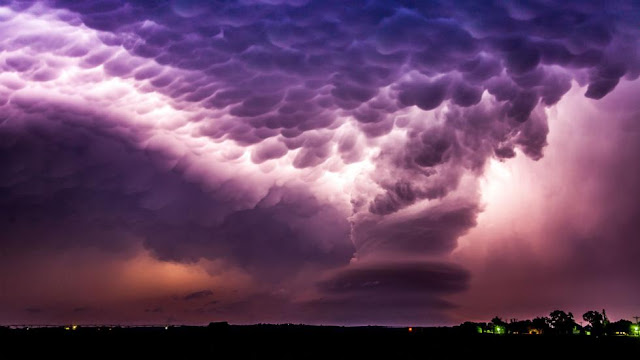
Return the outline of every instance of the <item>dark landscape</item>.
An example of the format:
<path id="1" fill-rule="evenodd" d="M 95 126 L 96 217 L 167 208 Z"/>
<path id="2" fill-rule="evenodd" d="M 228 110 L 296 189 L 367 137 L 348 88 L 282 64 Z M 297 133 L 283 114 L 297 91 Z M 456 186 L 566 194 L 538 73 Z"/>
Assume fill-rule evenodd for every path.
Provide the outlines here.
<path id="1" fill-rule="evenodd" d="M 0 360 L 24 358 L 269 358 L 284 359 L 567 358 L 636 359 L 640 351 L 640 0 L 0 0 Z"/>
<path id="2" fill-rule="evenodd" d="M 162 356 L 226 356 L 243 359 L 278 358 L 294 359 L 361 358 L 430 358 L 443 353 L 449 356 L 478 356 L 482 354 L 494 356 L 592 356 L 596 354 L 605 356 L 624 355 L 632 356 L 640 350 L 640 340 L 636 337 L 615 336 L 547 335 L 503 335 L 470 333 L 458 327 L 446 328 L 413 328 L 410 333 L 407 328 L 307 326 L 301 325 L 259 325 L 231 326 L 221 327 L 199 327 L 181 326 L 165 328 L 161 327 L 79 327 L 74 331 L 68 331 L 63 328 L 2 329 L 0 341 L 5 351 L 19 353 L 26 357 L 37 355 L 67 354 L 76 357 L 92 356 L 96 354 L 103 356 L 157 355 Z"/>
<path id="3" fill-rule="evenodd" d="M 488 323 L 467 322 L 453 327 L 314 326 L 297 324 L 230 325 L 226 322 L 213 322 L 206 326 L 80 326 L 76 325 L 39 327 L 17 326 L 0 328 L 0 342 L 5 352 L 27 356 L 61 354 L 115 356 L 220 356 L 244 359 L 277 358 L 293 359 L 362 358 L 430 358 L 439 354 L 451 356 L 507 355 L 529 358 L 533 356 L 603 356 L 608 358 L 625 354 L 632 355 L 640 351 L 640 326 L 625 319 L 610 323 L 604 314 L 589 310 L 582 318 L 589 324 L 583 327 L 575 322 L 572 314 L 557 310 L 549 316 L 520 321 L 513 319 L 507 323 L 497 316 Z"/>

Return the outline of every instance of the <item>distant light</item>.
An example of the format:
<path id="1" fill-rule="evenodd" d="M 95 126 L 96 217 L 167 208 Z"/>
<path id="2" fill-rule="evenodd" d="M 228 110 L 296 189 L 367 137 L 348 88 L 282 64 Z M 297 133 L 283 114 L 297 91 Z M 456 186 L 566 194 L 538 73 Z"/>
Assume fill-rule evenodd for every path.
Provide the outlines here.
<path id="1" fill-rule="evenodd" d="M 410 332 L 412 332 L 413 331 L 412 327 L 409 327 L 408 330 Z"/>
<path id="2" fill-rule="evenodd" d="M 170 328 L 167 326 L 165 326 L 165 330 L 168 330 Z"/>
<path id="3" fill-rule="evenodd" d="M 71 329 L 74 330 L 76 330 L 78 326 L 76 325 L 72 325 Z"/>

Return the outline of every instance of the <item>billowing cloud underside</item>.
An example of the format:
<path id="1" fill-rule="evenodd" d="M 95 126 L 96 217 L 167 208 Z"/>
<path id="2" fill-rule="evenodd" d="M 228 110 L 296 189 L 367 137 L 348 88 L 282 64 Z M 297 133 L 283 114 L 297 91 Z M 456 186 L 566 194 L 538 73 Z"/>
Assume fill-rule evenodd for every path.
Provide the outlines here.
<path id="1" fill-rule="evenodd" d="M 441 256 L 455 248 L 457 238 L 473 227 L 480 209 L 475 182 L 489 158 L 508 159 L 519 151 L 536 160 L 542 156 L 548 130 L 544 108 L 558 102 L 574 82 L 586 88 L 586 98 L 604 98 L 622 78 L 635 79 L 639 73 L 637 16 L 640 9 L 632 3 L 584 2 L 551 4 L 546 2 L 280 1 L 104 1 L 2 1 L 0 9 L 0 208 L 4 247 L 19 252 L 34 246 L 56 249 L 87 245 L 123 252 L 135 236 L 160 259 L 169 260 L 225 259 L 267 282 L 283 283 L 305 269 L 345 269 L 330 279 L 318 280 L 317 291 L 330 297 L 317 304 L 350 303 L 344 298 L 363 299 L 363 293 L 427 294 L 435 305 L 438 294 L 463 290 L 469 275 L 451 265 L 423 260 L 397 261 L 403 257 Z M 375 265 L 346 266 L 352 259 Z"/>

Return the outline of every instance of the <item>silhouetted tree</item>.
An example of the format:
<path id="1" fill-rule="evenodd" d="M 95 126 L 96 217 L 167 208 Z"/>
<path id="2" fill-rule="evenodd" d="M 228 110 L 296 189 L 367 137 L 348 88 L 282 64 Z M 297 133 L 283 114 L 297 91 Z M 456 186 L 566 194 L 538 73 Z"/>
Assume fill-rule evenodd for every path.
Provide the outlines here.
<path id="1" fill-rule="evenodd" d="M 483 333 L 484 331 L 485 324 L 483 323 L 476 323 L 467 321 L 460 325 L 459 328 L 462 333 L 467 335 L 474 334 Z"/>
<path id="2" fill-rule="evenodd" d="M 550 319 L 547 317 L 537 317 L 532 320 L 532 326 L 543 333 L 549 333 L 550 327 Z"/>
<path id="3" fill-rule="evenodd" d="M 501 326 L 505 326 L 507 325 L 500 317 L 496 316 L 491 321 L 492 324 L 494 325 Z"/>
<path id="4" fill-rule="evenodd" d="M 556 310 L 550 313 L 550 323 L 555 333 L 564 335 L 571 334 L 576 325 L 572 312 L 566 313 L 560 310 Z"/>
<path id="5" fill-rule="evenodd" d="M 504 333 L 505 332 L 507 323 L 503 321 L 500 317 L 496 316 L 491 320 L 492 328 L 494 333 L 500 333 L 500 332 Z"/>
<path id="6" fill-rule="evenodd" d="M 535 333 L 565 335 L 574 334 L 578 332 L 583 334 L 588 333 L 596 336 L 605 334 L 612 335 L 634 334 L 634 328 L 635 324 L 628 320 L 623 319 L 611 323 L 607 320 L 606 313 L 593 310 L 585 312 L 582 317 L 588 324 L 583 327 L 577 324 L 574 319 L 574 315 L 570 312 L 567 313 L 561 310 L 554 310 L 549 317 L 537 317 L 532 320 L 525 320 L 509 319 L 509 322 L 504 321 L 501 317 L 496 316 L 488 323 L 466 322 L 455 327 L 456 333 L 461 334 L 493 333 L 498 334 L 526 334 Z"/>
<path id="7" fill-rule="evenodd" d="M 507 329 L 509 333 L 516 334 L 524 334 L 529 333 L 530 328 L 534 327 L 533 326 L 531 320 L 523 320 L 517 321 L 519 320 L 512 319 L 507 325 Z"/>
<path id="8" fill-rule="evenodd" d="M 602 310 L 603 322 L 603 328 L 606 329 L 610 323 L 610 322 L 606 314 L 606 313 L 605 309 Z"/>
<path id="9" fill-rule="evenodd" d="M 595 310 L 591 310 L 583 314 L 583 319 L 591 325 L 591 331 L 592 335 L 598 336 L 604 334 L 604 318 L 602 314 Z"/>

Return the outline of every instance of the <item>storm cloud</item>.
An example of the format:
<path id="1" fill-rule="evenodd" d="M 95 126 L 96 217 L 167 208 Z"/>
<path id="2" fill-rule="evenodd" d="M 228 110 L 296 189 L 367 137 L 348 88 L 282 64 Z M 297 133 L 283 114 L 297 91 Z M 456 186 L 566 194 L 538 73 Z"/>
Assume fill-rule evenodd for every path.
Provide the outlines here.
<path id="1" fill-rule="evenodd" d="M 587 99 L 603 99 L 622 81 L 635 80 L 640 73 L 637 16 L 639 9 L 636 3 L 595 1 L 568 4 L 533 1 L 504 2 L 324 1 L 303 0 L 283 1 L 42 1 L 0 1 L 0 214 L 2 258 L 44 251 L 53 255 L 79 248 L 95 248 L 120 256 L 132 256 L 141 246 L 159 261 L 186 264 L 217 261 L 247 274 L 257 289 L 292 303 L 331 308 L 338 314 L 359 306 L 390 309 L 421 302 L 441 320 L 443 310 L 453 307 L 443 296 L 466 290 L 470 273 L 447 261 L 459 238 L 475 226 L 483 208 L 478 182 L 492 158 L 501 161 L 524 155 L 534 160 L 543 158 L 549 130 L 546 113 L 575 85 Z M 332 322 L 330 311 L 313 321 Z M 385 322 L 372 311 L 362 318 Z"/>

